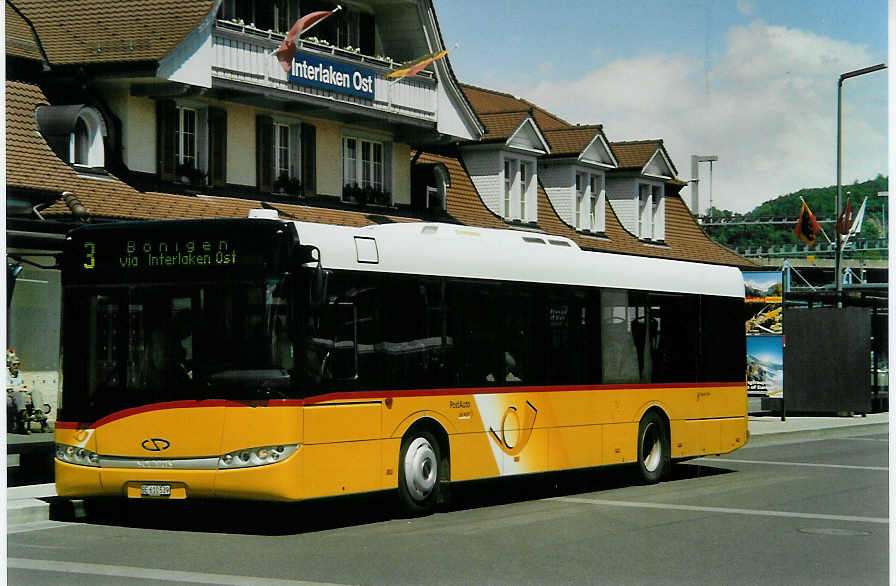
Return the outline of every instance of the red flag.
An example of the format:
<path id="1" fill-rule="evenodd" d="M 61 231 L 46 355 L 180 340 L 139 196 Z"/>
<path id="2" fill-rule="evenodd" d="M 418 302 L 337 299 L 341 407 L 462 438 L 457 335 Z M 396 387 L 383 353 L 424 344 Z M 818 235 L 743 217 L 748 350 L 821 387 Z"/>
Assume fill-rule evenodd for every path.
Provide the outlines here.
<path id="1" fill-rule="evenodd" d="M 292 66 L 292 62 L 297 50 L 295 39 L 319 22 L 341 9 L 341 6 L 337 6 L 334 10 L 328 11 L 320 11 L 312 12 L 300 18 L 287 33 L 282 43 L 275 53 L 282 68 L 288 73 Z"/>
<path id="2" fill-rule="evenodd" d="M 799 219 L 793 231 L 796 236 L 805 242 L 810 245 L 814 245 L 816 240 L 816 234 L 822 229 L 805 202 L 803 200 Z"/>
<path id="3" fill-rule="evenodd" d="M 847 197 L 847 202 L 836 223 L 836 231 L 841 235 L 846 235 L 850 232 L 852 221 L 852 207 L 851 200 Z"/>

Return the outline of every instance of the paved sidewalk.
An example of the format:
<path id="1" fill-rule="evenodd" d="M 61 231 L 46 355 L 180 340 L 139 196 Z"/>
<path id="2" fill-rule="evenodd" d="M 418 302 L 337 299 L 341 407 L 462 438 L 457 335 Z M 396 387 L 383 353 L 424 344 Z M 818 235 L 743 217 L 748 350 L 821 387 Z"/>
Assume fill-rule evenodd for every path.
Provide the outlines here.
<path id="1" fill-rule="evenodd" d="M 865 418 L 860 415 L 837 417 L 797 417 L 787 416 L 783 422 L 779 414 L 775 415 L 749 416 L 749 424 L 750 440 L 747 446 L 794 441 L 804 441 L 814 439 L 822 439 L 857 433 L 867 434 L 887 432 L 889 424 L 889 412 L 868 414 Z"/>
<path id="2" fill-rule="evenodd" d="M 810 439 L 823 439 L 845 435 L 881 433 L 888 431 L 889 413 L 876 413 L 862 417 L 858 415 L 839 417 L 788 417 L 783 422 L 779 416 L 749 416 L 750 446 L 795 442 Z M 49 504 L 42 499 L 56 496 L 55 484 L 51 483 L 7 488 L 7 522 L 9 527 L 49 520 Z M 32 438 L 31 441 L 41 441 L 45 438 Z"/>

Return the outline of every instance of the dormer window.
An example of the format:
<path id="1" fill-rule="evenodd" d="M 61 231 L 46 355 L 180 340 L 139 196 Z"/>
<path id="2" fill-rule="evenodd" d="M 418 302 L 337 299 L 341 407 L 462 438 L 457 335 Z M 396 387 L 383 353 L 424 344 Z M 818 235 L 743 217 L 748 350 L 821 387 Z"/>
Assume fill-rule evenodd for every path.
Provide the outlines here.
<path id="1" fill-rule="evenodd" d="M 606 202 L 605 197 L 604 176 L 592 174 L 590 177 L 590 228 L 592 232 L 605 232 L 605 208 Z"/>
<path id="2" fill-rule="evenodd" d="M 535 182 L 534 177 L 535 161 L 506 156 L 503 159 L 503 207 L 502 214 L 505 220 L 517 220 L 523 222 L 533 222 L 538 220 L 535 207 Z"/>
<path id="3" fill-rule="evenodd" d="M 604 205 L 605 207 L 604 179 L 603 175 L 596 172 L 575 171 L 574 200 L 574 212 L 572 220 L 576 230 L 595 233 L 604 232 L 605 216 Z"/>
<path id="4" fill-rule="evenodd" d="M 658 185 L 638 183 L 638 231 L 636 235 L 643 240 L 664 240 L 664 228 L 662 224 L 664 215 L 663 196 L 663 187 Z"/>
<path id="5" fill-rule="evenodd" d="M 520 215 L 521 221 L 526 222 L 527 220 L 527 193 L 529 189 L 529 176 L 527 163 L 521 161 L 520 166 L 520 183 L 519 187 Z"/>
<path id="6" fill-rule="evenodd" d="M 78 165 L 88 165 L 89 157 L 90 138 L 87 126 L 83 119 L 79 117 L 76 123 L 75 128 L 71 136 L 71 149 L 72 153 L 71 158 L 71 162 Z"/>
<path id="7" fill-rule="evenodd" d="M 104 139 L 107 130 L 102 116 L 96 109 L 88 106 L 43 106 L 38 109 L 38 121 L 42 132 L 57 153 L 70 164 L 81 167 L 100 168 L 105 167 L 104 150 Z M 58 150 L 54 144 L 63 147 Z"/>

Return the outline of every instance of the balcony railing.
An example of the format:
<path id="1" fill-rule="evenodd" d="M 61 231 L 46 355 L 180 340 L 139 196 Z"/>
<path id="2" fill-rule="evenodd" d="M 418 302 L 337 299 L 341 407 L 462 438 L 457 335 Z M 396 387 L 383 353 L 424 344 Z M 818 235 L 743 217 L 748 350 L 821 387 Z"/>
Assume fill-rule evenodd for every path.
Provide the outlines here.
<path id="1" fill-rule="evenodd" d="M 292 93 L 298 98 L 308 96 L 332 100 L 425 121 L 436 122 L 437 98 L 435 76 L 425 71 L 413 77 L 393 82 L 385 76 L 400 65 L 387 59 L 372 57 L 305 39 L 300 41 L 300 50 L 328 61 L 366 68 L 375 73 L 373 100 L 290 82 L 273 53 L 283 41 L 283 34 L 256 29 L 251 26 L 218 20 L 214 32 L 214 51 L 212 77 Z"/>

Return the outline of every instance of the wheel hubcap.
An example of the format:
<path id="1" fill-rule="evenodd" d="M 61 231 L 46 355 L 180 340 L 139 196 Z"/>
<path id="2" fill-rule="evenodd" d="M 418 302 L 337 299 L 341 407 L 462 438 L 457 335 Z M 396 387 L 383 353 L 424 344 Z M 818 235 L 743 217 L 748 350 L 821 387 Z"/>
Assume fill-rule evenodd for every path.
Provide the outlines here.
<path id="1" fill-rule="evenodd" d="M 432 491 L 437 481 L 437 464 L 435 451 L 430 443 L 422 437 L 417 437 L 409 446 L 404 459 L 404 469 L 405 483 L 409 493 L 414 500 L 421 501 L 426 499 Z"/>
<path id="2" fill-rule="evenodd" d="M 660 465 L 662 453 L 662 446 L 657 424 L 649 423 L 645 429 L 642 441 L 642 462 L 646 470 L 650 472 L 656 471 Z"/>

